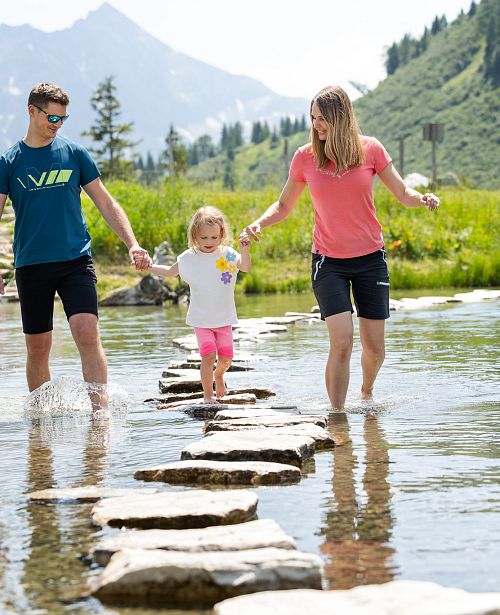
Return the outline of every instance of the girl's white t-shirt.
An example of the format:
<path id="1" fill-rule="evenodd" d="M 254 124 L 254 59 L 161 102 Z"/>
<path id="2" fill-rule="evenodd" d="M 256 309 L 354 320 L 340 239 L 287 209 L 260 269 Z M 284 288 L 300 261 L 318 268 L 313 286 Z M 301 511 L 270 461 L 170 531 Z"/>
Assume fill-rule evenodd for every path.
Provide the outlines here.
<path id="1" fill-rule="evenodd" d="M 236 324 L 237 318 L 234 296 L 235 285 L 238 271 L 237 263 L 240 257 L 239 253 L 231 247 L 224 246 L 212 253 L 196 252 L 191 248 L 182 253 L 177 259 L 180 277 L 190 285 L 190 302 L 186 320 L 187 324 L 194 327 L 215 328 Z"/>

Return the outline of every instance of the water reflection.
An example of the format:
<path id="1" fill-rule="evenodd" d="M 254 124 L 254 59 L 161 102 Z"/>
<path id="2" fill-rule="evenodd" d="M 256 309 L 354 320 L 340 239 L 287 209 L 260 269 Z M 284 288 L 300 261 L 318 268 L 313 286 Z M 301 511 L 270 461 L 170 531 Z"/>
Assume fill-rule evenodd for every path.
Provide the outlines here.
<path id="1" fill-rule="evenodd" d="M 84 555 L 88 552 L 93 541 L 92 530 L 89 525 L 90 505 L 53 503 L 45 504 L 29 502 L 26 507 L 27 524 L 30 530 L 29 543 L 27 547 L 28 556 L 25 561 L 22 579 L 26 599 L 31 609 L 48 609 L 51 614 L 65 611 L 65 605 L 76 600 L 81 595 L 87 570 Z M 57 486 L 54 468 L 54 456 L 52 448 L 58 437 L 66 427 L 75 428 L 74 421 L 65 426 L 60 417 L 30 418 L 28 442 L 27 491 L 51 488 Z M 86 422 L 87 433 L 83 453 L 83 466 L 79 480 L 71 486 L 84 486 L 97 485 L 103 481 L 107 467 L 107 449 L 109 433 L 109 417 L 104 413 L 95 413 L 79 421 L 81 426 Z"/>
<path id="2" fill-rule="evenodd" d="M 330 589 L 347 589 L 358 585 L 387 582 L 393 579 L 397 571 L 393 563 L 394 550 L 390 545 L 393 523 L 390 487 L 388 479 L 389 467 L 389 458 L 384 436 L 376 416 L 370 414 L 363 420 L 365 451 L 363 477 L 364 497 L 358 494 L 356 488 L 356 475 L 359 463 L 351 441 L 334 449 L 333 456 L 332 500 L 330 509 L 326 514 L 326 524 L 320 532 L 325 538 L 320 551 L 328 558 L 325 567 L 325 577 Z M 330 414 L 328 430 L 349 439 L 351 431 L 346 413 Z"/>

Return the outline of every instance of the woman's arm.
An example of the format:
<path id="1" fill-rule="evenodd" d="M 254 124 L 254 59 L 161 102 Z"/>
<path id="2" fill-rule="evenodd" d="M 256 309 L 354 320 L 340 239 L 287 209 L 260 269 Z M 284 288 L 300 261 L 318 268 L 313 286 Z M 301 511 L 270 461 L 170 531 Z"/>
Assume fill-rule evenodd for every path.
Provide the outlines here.
<path id="1" fill-rule="evenodd" d="M 396 198 L 401 203 L 407 207 L 413 208 L 415 207 L 426 206 L 432 211 L 439 207 L 440 201 L 438 197 L 432 193 L 423 194 L 407 186 L 391 162 L 378 174 L 381 180 Z"/>
<path id="2" fill-rule="evenodd" d="M 258 237 L 262 229 L 277 223 L 283 220 L 291 213 L 304 189 L 306 184 L 293 179 L 289 177 L 284 187 L 278 200 L 269 207 L 263 215 L 244 229 L 244 232 L 252 239 L 258 241 Z"/>
<path id="3" fill-rule="evenodd" d="M 179 270 L 178 261 L 171 266 L 157 265 L 153 265 L 148 269 L 152 274 L 163 277 L 175 277 L 179 274 Z"/>

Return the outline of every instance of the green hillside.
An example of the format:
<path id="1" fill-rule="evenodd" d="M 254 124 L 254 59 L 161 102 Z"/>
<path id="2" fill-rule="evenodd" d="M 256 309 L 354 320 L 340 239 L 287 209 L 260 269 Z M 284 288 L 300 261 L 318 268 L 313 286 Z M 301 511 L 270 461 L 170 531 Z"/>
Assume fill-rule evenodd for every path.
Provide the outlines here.
<path id="1" fill-rule="evenodd" d="M 354 102 L 362 133 L 375 136 L 383 142 L 399 168 L 399 139 L 404 136 L 404 173 L 418 172 L 431 177 L 431 143 L 422 139 L 422 125 L 426 123 L 444 123 L 444 141 L 437 146 L 438 181 L 451 172 L 468 186 L 483 189 L 500 188 L 500 176 L 497 170 L 500 151 L 500 2 L 496 0 L 483 0 L 478 6 L 428 38 L 425 51 L 398 68 L 372 91 Z M 289 136 L 287 158 L 283 137 L 273 149 L 269 140 L 257 145 L 244 146 L 236 151 L 234 163 L 235 184 L 238 189 L 258 189 L 263 185 L 278 185 L 282 183 L 287 165 L 297 146 L 308 141 L 308 132 Z M 227 156 L 221 154 L 191 169 L 188 174 L 191 179 L 202 182 L 211 181 L 222 185 Z"/>

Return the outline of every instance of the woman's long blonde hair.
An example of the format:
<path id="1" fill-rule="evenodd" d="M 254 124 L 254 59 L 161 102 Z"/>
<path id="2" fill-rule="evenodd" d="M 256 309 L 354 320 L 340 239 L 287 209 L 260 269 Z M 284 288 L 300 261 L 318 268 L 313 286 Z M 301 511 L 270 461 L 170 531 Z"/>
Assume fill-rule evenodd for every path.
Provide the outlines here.
<path id="1" fill-rule="evenodd" d="M 337 175 L 342 172 L 360 166 L 364 160 L 364 152 L 360 137 L 360 132 L 350 99 L 344 90 L 339 86 L 326 86 L 311 100 L 310 111 L 312 122 L 312 107 L 315 102 L 318 106 L 322 116 L 329 126 L 326 141 L 320 140 L 316 131 L 312 125 L 311 130 L 311 140 L 314 157 L 316 161 L 318 169 L 322 169 L 330 159 L 335 165 L 335 171 Z"/>
<path id="2" fill-rule="evenodd" d="M 197 238 L 200 230 L 200 227 L 204 224 L 220 227 L 221 245 L 230 245 L 232 241 L 229 225 L 227 220 L 223 213 L 215 207 L 209 206 L 205 206 L 197 210 L 190 221 L 187 232 L 188 246 L 197 252 L 198 246 Z"/>

